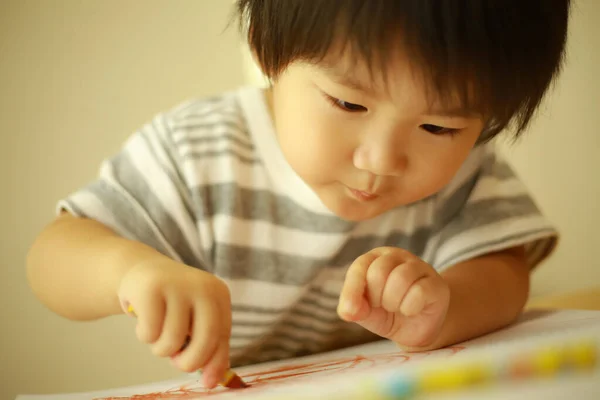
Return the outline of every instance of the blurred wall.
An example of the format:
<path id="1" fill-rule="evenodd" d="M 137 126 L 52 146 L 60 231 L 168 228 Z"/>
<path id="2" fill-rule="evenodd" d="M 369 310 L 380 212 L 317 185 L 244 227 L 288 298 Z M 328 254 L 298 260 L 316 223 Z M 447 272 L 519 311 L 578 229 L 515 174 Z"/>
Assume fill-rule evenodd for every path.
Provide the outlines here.
<path id="1" fill-rule="evenodd" d="M 153 116 L 187 98 L 212 94 L 248 82 L 263 84 L 246 52 L 241 52 L 235 24 L 226 30 L 231 2 L 222 0 L 196 0 L 161 1 L 5 0 L 0 3 L 0 175 L 2 181 L 0 243 L 0 323 L 0 399 L 13 399 L 17 393 L 43 393 L 91 390 L 154 381 L 180 375 L 166 361 L 156 358 L 134 338 L 133 321 L 126 318 L 111 318 L 97 322 L 73 323 L 53 315 L 35 300 L 25 283 L 24 257 L 36 234 L 53 218 L 54 202 L 87 182 L 95 176 L 101 159 L 115 152 L 129 134 Z M 576 0 L 569 43 L 569 58 L 563 75 L 526 137 L 515 146 L 501 146 L 548 216 L 563 233 L 558 252 L 534 274 L 533 296 L 562 292 L 600 284 L 600 248 L 598 244 L 600 173 L 600 85 L 597 77 L 600 42 L 600 1 Z"/>
<path id="2" fill-rule="evenodd" d="M 179 374 L 167 361 L 156 358 L 134 338 L 134 322 L 126 318 L 114 318 L 88 323 L 70 322 L 52 314 L 33 297 L 26 284 L 24 257 L 35 236 L 52 218 L 56 201 L 95 177 L 101 160 L 117 151 L 126 137 L 156 114 L 190 97 L 208 95 L 243 85 L 242 58 L 236 24 L 227 29 L 232 1 L 216 0 L 154 0 L 104 1 L 64 0 L 2 0 L 0 6 L 0 178 L 2 183 L 0 241 L 0 322 L 0 399 L 14 399 L 17 393 L 42 393 L 87 390 L 133 384 L 172 377 Z"/>

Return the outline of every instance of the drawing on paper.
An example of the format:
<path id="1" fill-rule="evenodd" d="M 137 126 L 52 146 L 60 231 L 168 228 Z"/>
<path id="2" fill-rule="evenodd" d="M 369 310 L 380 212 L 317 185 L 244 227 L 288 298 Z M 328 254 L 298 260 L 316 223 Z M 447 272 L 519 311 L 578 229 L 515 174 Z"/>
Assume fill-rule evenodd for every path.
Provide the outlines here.
<path id="1" fill-rule="evenodd" d="M 245 396 L 254 396 L 275 386 L 302 379 L 308 380 L 327 375 L 339 374 L 349 371 L 367 370 L 371 368 L 387 365 L 399 365 L 427 357 L 432 352 L 414 353 L 396 352 L 375 355 L 347 357 L 326 361 L 299 363 L 292 363 L 284 366 L 269 368 L 265 370 L 255 371 L 249 368 L 247 372 L 239 373 L 240 377 L 251 386 L 235 393 L 237 398 Z M 123 397 L 107 397 L 97 398 L 93 400 L 175 400 L 194 399 L 207 396 L 214 397 L 232 395 L 232 390 L 220 387 L 210 390 L 206 389 L 197 381 L 192 381 L 164 391 Z M 451 356 L 465 349 L 463 346 L 453 346 L 435 351 L 436 356 Z"/>

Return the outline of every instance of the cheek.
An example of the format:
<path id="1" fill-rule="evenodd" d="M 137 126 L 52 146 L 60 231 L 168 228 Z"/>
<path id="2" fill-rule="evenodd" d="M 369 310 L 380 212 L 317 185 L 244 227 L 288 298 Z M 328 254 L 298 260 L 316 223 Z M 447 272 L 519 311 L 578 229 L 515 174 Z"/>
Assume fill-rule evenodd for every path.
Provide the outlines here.
<path id="1" fill-rule="evenodd" d="M 340 171 L 346 161 L 346 153 L 340 140 L 340 133 L 336 131 L 335 123 L 319 109 L 320 105 L 304 104 L 302 108 L 287 107 L 285 114 L 280 115 L 279 121 L 286 121 L 277 126 L 280 146 L 286 158 L 294 170 L 306 181 L 316 183 L 321 182 L 325 183 L 337 178 L 333 174 Z M 303 110 L 303 112 L 296 112 L 291 110 Z"/>
<path id="2" fill-rule="evenodd" d="M 440 190 L 452 180 L 466 159 L 472 146 L 468 143 L 460 143 L 446 148 L 442 147 L 431 147 L 428 152 L 423 153 L 414 166 L 415 168 L 411 177 L 411 185 L 419 193 L 414 193 L 415 197 L 426 197 L 435 193 Z"/>

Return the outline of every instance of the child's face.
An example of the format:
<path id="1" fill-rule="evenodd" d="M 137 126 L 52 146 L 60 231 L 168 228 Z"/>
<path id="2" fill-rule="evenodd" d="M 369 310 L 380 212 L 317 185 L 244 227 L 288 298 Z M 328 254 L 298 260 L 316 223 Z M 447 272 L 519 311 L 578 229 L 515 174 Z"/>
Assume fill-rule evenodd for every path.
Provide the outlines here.
<path id="1" fill-rule="evenodd" d="M 448 183 L 467 157 L 483 128 L 483 121 L 480 115 L 444 109 L 428 101 L 424 85 L 416 77 L 403 55 L 399 53 L 390 61 L 386 85 L 378 78 L 372 79 L 364 65 L 353 64 L 347 55 L 337 59 L 326 59 L 318 65 L 300 62 L 291 63 L 274 83 L 271 94 L 272 110 L 279 142 L 284 155 L 293 169 L 316 193 L 327 207 L 342 218 L 356 221 L 372 218 L 395 207 L 412 203 L 435 193 Z"/>

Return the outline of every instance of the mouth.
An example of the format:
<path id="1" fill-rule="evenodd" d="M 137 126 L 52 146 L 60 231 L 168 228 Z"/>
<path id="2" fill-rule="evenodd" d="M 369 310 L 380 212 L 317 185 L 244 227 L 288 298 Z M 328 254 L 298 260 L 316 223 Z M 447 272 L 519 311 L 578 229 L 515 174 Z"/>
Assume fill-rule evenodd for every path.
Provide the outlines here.
<path id="1" fill-rule="evenodd" d="M 352 196 L 361 201 L 365 202 L 372 201 L 378 198 L 380 196 L 379 195 L 371 193 L 364 191 L 348 188 L 348 190 Z"/>

